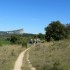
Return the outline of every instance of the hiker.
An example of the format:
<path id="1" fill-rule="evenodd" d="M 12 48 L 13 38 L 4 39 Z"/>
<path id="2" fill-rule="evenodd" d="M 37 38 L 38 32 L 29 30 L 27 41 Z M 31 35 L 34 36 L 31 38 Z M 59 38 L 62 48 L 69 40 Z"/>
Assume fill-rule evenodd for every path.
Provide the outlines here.
<path id="1" fill-rule="evenodd" d="M 34 46 L 35 46 L 37 42 L 35 38 L 34 41 Z"/>
<path id="2" fill-rule="evenodd" d="M 38 37 L 37 42 L 38 43 L 42 42 L 41 41 Z"/>
<path id="3" fill-rule="evenodd" d="M 34 46 L 36 46 L 40 45 L 40 40 L 41 39 L 37 38 L 35 39 L 34 40 Z"/>
<path id="4" fill-rule="evenodd" d="M 30 47 L 31 45 L 32 47 L 33 41 L 33 39 L 30 39 L 28 43 Z"/>

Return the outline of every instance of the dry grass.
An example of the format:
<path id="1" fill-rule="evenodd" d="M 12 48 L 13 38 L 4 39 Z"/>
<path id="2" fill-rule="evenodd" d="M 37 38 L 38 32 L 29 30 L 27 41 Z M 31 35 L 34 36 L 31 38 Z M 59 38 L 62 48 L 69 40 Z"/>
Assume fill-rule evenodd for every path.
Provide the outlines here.
<path id="1" fill-rule="evenodd" d="M 63 40 L 65 41 L 61 41 L 50 43 L 46 43 L 40 46 L 35 47 L 31 47 L 33 48 L 30 50 L 30 58 L 29 58 L 34 67 L 36 67 L 36 70 L 70 70 L 70 40 Z"/>
<path id="2" fill-rule="evenodd" d="M 25 48 L 20 47 L 22 46 L 14 45 L 6 45 L 8 46 L 3 46 L 1 47 L 0 45 L 0 70 L 13 70 L 15 62 L 17 58 L 21 51 L 25 49 Z"/>

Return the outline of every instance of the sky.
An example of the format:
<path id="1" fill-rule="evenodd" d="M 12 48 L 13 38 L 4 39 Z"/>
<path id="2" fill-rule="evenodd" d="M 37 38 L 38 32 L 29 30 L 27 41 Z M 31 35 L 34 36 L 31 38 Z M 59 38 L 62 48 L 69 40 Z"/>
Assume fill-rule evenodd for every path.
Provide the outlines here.
<path id="1" fill-rule="evenodd" d="M 52 22 L 53 21 L 57 21 L 57 20 L 61 21 L 61 23 L 65 24 L 70 23 L 70 0 L 0 0 L 0 31 L 7 31 L 19 29 L 24 29 L 24 32 L 27 33 L 32 33 L 36 34 L 41 33 L 45 33 L 45 32 L 44 28 L 48 26 L 48 24 Z"/>

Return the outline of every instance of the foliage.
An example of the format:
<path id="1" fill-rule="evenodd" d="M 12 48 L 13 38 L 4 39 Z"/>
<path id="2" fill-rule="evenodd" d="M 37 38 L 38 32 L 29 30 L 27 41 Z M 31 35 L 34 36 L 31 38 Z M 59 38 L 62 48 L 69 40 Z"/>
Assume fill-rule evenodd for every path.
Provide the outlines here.
<path id="1" fill-rule="evenodd" d="M 59 21 L 54 21 L 50 23 L 45 29 L 46 33 L 45 37 L 47 41 L 50 41 L 52 37 L 54 40 L 58 40 L 65 39 L 67 36 L 66 29 L 65 25 L 64 25 Z"/>
<path id="2" fill-rule="evenodd" d="M 11 34 L 10 41 L 10 42 L 16 44 L 20 44 L 21 42 L 21 36 L 19 35 L 13 34 L 12 36 Z"/>
<path id="3" fill-rule="evenodd" d="M 42 39 L 41 43 L 45 43 L 47 41 L 43 40 Z"/>
<path id="4" fill-rule="evenodd" d="M 22 42 L 22 47 L 26 47 L 27 49 L 27 42 L 25 41 Z"/>
<path id="5" fill-rule="evenodd" d="M 70 36 L 70 24 L 67 24 L 66 27 L 67 33 L 69 38 Z"/>
<path id="6" fill-rule="evenodd" d="M 38 35 L 38 39 L 39 38 L 43 40 L 45 37 L 45 35 L 41 33 L 39 33 Z"/>

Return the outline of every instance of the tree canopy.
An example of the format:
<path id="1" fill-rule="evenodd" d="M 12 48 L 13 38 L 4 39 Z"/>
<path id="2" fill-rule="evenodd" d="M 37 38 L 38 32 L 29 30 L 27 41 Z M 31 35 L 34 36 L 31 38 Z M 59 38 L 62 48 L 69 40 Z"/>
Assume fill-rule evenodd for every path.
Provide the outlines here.
<path id="1" fill-rule="evenodd" d="M 47 41 L 50 41 L 51 39 L 58 40 L 65 39 L 67 36 L 66 28 L 65 25 L 64 25 L 59 21 L 54 21 L 50 23 L 45 29 L 46 32 L 45 37 Z"/>

